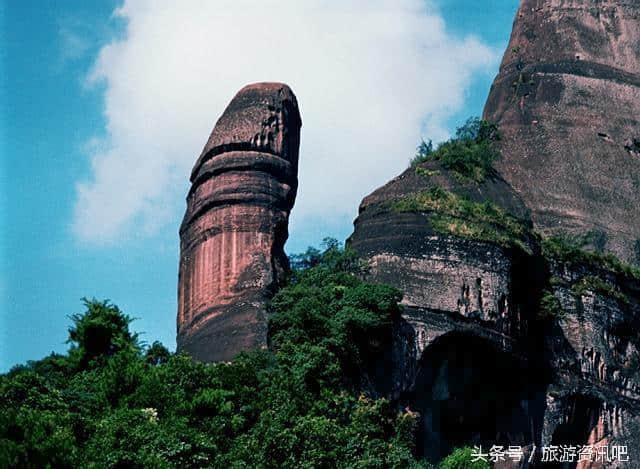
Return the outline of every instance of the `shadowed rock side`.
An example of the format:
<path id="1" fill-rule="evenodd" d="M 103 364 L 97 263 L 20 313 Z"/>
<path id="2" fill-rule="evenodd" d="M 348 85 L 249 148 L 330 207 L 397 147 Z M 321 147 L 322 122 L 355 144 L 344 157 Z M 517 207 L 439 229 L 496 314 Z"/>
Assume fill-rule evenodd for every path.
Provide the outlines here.
<path id="1" fill-rule="evenodd" d="M 202 361 L 230 360 L 240 351 L 267 346 L 267 326 L 264 305 L 288 268 L 288 261 L 283 249 L 288 233 L 288 217 L 296 195 L 300 120 L 296 98 L 288 86 L 280 83 L 259 83 L 247 86 L 238 92 L 217 122 L 202 153 L 195 164 L 191 177 L 192 186 L 187 197 L 187 209 L 180 229 L 181 247 L 178 288 L 177 348 Z"/>
<path id="2" fill-rule="evenodd" d="M 517 13 L 510 41 L 484 109 L 484 118 L 498 123 L 503 138 L 501 147 L 503 159 L 495 165 L 531 209 L 533 221 L 537 228 L 552 234 L 561 230 L 577 233 L 595 231 L 607 250 L 614 251 L 627 261 L 640 262 L 640 148 L 640 4 L 635 0 L 523 0 Z"/>
<path id="3" fill-rule="evenodd" d="M 527 225 L 528 212 L 518 197 L 498 175 L 494 174 L 480 184 L 459 178 L 440 166 L 438 162 L 432 161 L 407 170 L 387 184 L 366 197 L 360 205 L 358 218 L 354 221 L 355 229 L 347 243 L 370 262 L 370 278 L 377 282 L 395 285 L 404 292 L 403 304 L 409 307 L 427 308 L 436 311 L 458 314 L 465 318 L 501 322 L 500 329 L 508 332 L 509 298 L 512 263 L 508 246 L 495 244 L 479 238 L 452 235 L 447 226 L 455 224 L 464 232 L 467 221 L 464 217 L 447 219 L 444 226 L 434 226 L 434 215 L 448 212 L 448 206 L 439 209 L 414 207 L 404 203 L 433 189 L 441 189 L 479 205 L 488 200 Z"/>
<path id="4" fill-rule="evenodd" d="M 640 280 L 592 266 L 564 263 L 552 260 L 549 267 L 551 278 L 551 289 L 562 311 L 561 317 L 553 319 L 545 335 L 545 348 L 554 379 L 547 390 L 542 440 L 543 445 L 592 445 L 599 447 L 622 445 L 628 447 L 631 466 L 638 462 L 640 443 L 640 334 Z M 597 463 L 573 465 L 580 469 L 606 467 L 628 467 L 614 462 Z"/>

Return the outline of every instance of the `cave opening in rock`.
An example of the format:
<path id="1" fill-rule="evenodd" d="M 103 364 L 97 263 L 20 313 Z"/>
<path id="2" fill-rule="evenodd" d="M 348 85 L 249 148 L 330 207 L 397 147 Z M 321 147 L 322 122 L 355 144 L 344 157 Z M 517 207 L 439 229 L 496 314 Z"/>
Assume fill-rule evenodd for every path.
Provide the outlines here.
<path id="1" fill-rule="evenodd" d="M 438 338 L 424 352 L 420 361 L 414 388 L 409 398 L 409 406 L 421 413 L 421 422 L 417 436 L 417 454 L 433 462 L 437 462 L 457 447 L 465 445 L 482 445 L 485 452 L 493 445 L 516 445 L 525 446 L 533 441 L 534 424 L 531 415 L 529 375 L 525 365 L 512 355 L 502 351 L 490 341 L 470 334 L 453 332 Z"/>

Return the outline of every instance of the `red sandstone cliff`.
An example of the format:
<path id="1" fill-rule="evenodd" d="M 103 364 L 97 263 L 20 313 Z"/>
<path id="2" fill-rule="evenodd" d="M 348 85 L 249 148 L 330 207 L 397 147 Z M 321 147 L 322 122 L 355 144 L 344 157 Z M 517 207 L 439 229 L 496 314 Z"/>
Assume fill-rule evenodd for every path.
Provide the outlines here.
<path id="1" fill-rule="evenodd" d="M 640 231 L 640 4 L 635 0 L 523 0 L 517 13 L 510 41 L 484 110 L 484 118 L 498 123 L 503 137 L 503 159 L 497 163 L 498 169 L 530 208 L 535 226 L 549 234 L 563 230 L 577 233 L 598 231 L 606 249 L 616 252 L 627 260 L 635 260 Z"/>
<path id="2" fill-rule="evenodd" d="M 193 169 L 191 177 L 192 186 L 187 197 L 187 208 L 180 230 L 181 246 L 178 287 L 177 351 L 184 351 L 203 361 L 229 360 L 241 351 L 266 346 L 267 330 L 264 305 L 289 265 L 283 248 L 288 235 L 288 217 L 296 195 L 299 136 L 301 122 L 296 97 L 288 86 L 280 83 L 257 83 L 245 87 L 237 93 L 218 121 Z"/>
<path id="3" fill-rule="evenodd" d="M 640 443 L 640 375 L 637 364 L 640 348 L 640 278 L 629 270 L 611 268 L 603 261 L 572 260 L 544 249 L 541 238 L 529 231 L 531 220 L 537 229 L 551 235 L 560 231 L 600 233 L 600 246 L 633 261 L 640 233 L 640 2 L 620 0 L 523 0 L 515 20 L 511 40 L 485 108 L 484 118 L 499 123 L 502 158 L 495 163 L 496 172 L 480 183 L 460 179 L 433 160 L 409 169 L 363 199 L 349 243 L 369 265 L 368 281 L 394 285 L 404 292 L 402 317 L 394 324 L 390 361 L 380 389 L 421 414 L 416 450 L 435 462 L 458 444 L 521 445 L 528 457 L 538 447 L 534 465 L 500 463 L 496 467 L 557 467 L 541 463 L 541 445 L 624 445 L 633 453 Z M 453 196 L 433 200 L 434 187 L 482 205 L 489 202 L 526 223 L 529 245 L 506 247 L 475 232 L 473 211 L 452 210 Z M 615 462 L 578 463 L 579 468 L 624 467 Z M 497 230 L 503 222 L 486 218 Z"/>

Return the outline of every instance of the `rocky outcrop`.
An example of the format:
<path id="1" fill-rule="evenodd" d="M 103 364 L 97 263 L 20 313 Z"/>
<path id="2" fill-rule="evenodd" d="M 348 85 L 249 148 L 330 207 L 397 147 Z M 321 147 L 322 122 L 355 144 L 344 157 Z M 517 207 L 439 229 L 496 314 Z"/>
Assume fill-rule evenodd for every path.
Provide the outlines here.
<path id="1" fill-rule="evenodd" d="M 523 309 L 523 299 L 537 282 L 532 271 L 530 285 L 514 283 L 525 274 L 525 259 L 536 247 L 529 237 L 531 225 L 526 207 L 506 182 L 493 172 L 480 183 L 447 170 L 437 161 L 430 161 L 411 168 L 363 199 L 349 244 L 369 265 L 367 280 L 396 286 L 403 291 L 404 313 L 395 324 L 386 381 L 380 387 L 380 392 L 420 413 L 422 422 L 418 433 L 418 451 L 435 462 L 457 446 L 470 443 L 516 445 L 530 449 L 535 440 L 534 429 L 540 430 L 543 416 L 544 372 L 528 355 L 529 310 Z"/>
<path id="2" fill-rule="evenodd" d="M 503 157 L 496 162 L 496 168 L 530 207 L 535 228 L 548 235 L 569 232 L 582 235 L 591 231 L 592 249 L 613 251 L 627 261 L 640 263 L 640 161 L 638 149 L 640 122 L 640 3 L 623 0 L 523 0 L 517 13 L 511 38 L 485 107 L 484 117 L 498 124 L 503 138 L 500 145 Z M 640 397 L 638 393 L 640 296 L 638 276 L 606 266 L 606 258 L 560 259 L 547 256 L 545 292 L 539 293 L 538 312 L 552 304 L 560 317 L 552 317 L 536 334 L 543 339 L 542 351 L 551 374 L 546 391 L 540 444 L 624 444 L 631 451 L 638 446 L 640 435 Z M 577 467 L 610 467 L 616 464 L 581 464 Z"/>
<path id="3" fill-rule="evenodd" d="M 417 450 L 435 462 L 458 445 L 521 446 L 525 456 L 521 465 L 503 461 L 495 467 L 538 467 L 542 462 L 541 446 L 594 445 L 593 460 L 576 465 L 580 468 L 618 467 L 615 461 L 603 462 L 604 447 L 624 446 L 633 459 L 640 432 L 640 273 L 610 256 L 582 251 L 565 241 L 546 241 L 533 232 L 526 207 L 506 182 L 495 172 L 481 182 L 466 180 L 442 167 L 436 160 L 409 169 L 364 199 L 349 244 L 368 264 L 367 280 L 396 286 L 404 292 L 402 317 L 395 321 L 388 356 L 376 391 L 421 414 Z"/>
<path id="4" fill-rule="evenodd" d="M 543 463 L 542 467 L 628 467 L 606 452 L 618 444 L 627 448 L 632 466 L 640 457 L 635 448 L 640 447 L 640 272 L 599 251 L 612 251 L 631 262 L 640 248 L 640 118 L 640 6 L 636 1 L 522 0 L 510 42 L 485 108 L 484 118 L 498 123 L 502 139 L 494 143 L 502 154 L 484 181 L 470 180 L 447 170 L 433 160 L 411 168 L 363 199 L 349 243 L 369 265 L 368 280 L 394 285 L 404 292 L 402 317 L 395 322 L 386 373 L 378 392 L 421 414 L 417 449 L 434 462 L 460 444 L 522 446 L 528 464 L 499 463 L 495 467 L 541 467 L 543 446 L 594 445 L 593 459 L 566 466 Z M 548 240 L 549 235 L 591 233 L 586 252 L 564 239 Z"/>
<path id="5" fill-rule="evenodd" d="M 549 445 L 587 444 L 602 447 L 622 445 L 629 449 L 629 461 L 637 461 L 640 441 L 640 331 L 640 277 L 605 269 L 599 263 L 567 262 L 551 257 L 549 265 L 550 279 L 550 290 L 557 301 L 559 315 L 552 320 L 545 335 L 545 349 L 549 356 L 548 362 L 554 376 L 547 390 L 543 430 L 541 438 L 542 444 Z M 584 464 L 577 467 L 618 467 L 614 464 Z"/>
<path id="6" fill-rule="evenodd" d="M 439 215 L 438 210 L 409 206 L 412 201 L 433 189 L 440 189 L 478 204 L 488 201 L 505 210 L 505 214 L 522 219 L 527 226 L 528 210 L 506 182 L 495 174 L 480 184 L 470 180 L 465 180 L 443 168 L 438 162 L 432 161 L 409 169 L 365 198 L 360 205 L 353 235 L 348 239 L 348 244 L 369 261 L 371 266 L 370 278 L 376 282 L 394 284 L 404 292 L 403 304 L 407 306 L 424 307 L 439 311 L 457 313 L 470 318 L 476 317 L 488 321 L 506 316 L 510 302 L 509 296 L 512 265 L 507 248 L 485 240 L 452 236 L 449 230 L 434 225 L 434 215 Z M 461 229 L 470 221 L 458 216 Z"/>
<path id="7" fill-rule="evenodd" d="M 552 235 L 561 230 L 577 233 L 594 232 L 601 248 L 615 252 L 627 261 L 640 262 L 640 143 L 640 6 L 636 0 L 523 0 L 516 16 L 510 41 L 484 110 L 484 118 L 498 123 L 503 136 L 502 147 L 503 158 L 496 167 L 531 209 L 534 223 L 542 231 Z"/>
<path id="8" fill-rule="evenodd" d="M 245 87 L 238 92 L 217 122 L 191 174 L 192 185 L 187 197 L 187 208 L 180 230 L 181 243 L 178 289 L 177 340 L 178 351 L 183 351 L 202 361 L 229 360 L 242 350 L 267 346 L 267 327 L 264 309 L 265 303 L 288 269 L 288 261 L 283 249 L 288 233 L 288 217 L 296 196 L 299 140 L 301 121 L 295 96 L 288 86 L 280 83 L 257 83 Z"/>

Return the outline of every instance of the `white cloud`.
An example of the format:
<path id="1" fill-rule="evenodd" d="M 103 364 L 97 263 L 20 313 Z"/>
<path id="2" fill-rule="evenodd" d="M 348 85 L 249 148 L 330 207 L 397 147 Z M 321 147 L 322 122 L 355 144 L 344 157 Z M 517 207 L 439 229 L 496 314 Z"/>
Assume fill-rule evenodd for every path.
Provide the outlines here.
<path id="1" fill-rule="evenodd" d="M 89 83 L 104 82 L 105 90 L 106 139 L 90 152 L 92 179 L 78 183 L 73 229 L 80 239 L 91 242 L 106 242 L 120 239 L 141 226 L 150 232 L 181 216 L 189 173 L 214 124 L 234 94 L 247 83 L 262 81 L 288 82 L 298 97 L 303 121 L 300 166 L 300 190 L 293 213 L 294 221 L 309 217 L 326 219 L 356 213 L 360 198 L 404 169 L 421 135 L 439 138 L 446 137 L 445 120 L 462 107 L 465 92 L 475 71 L 487 71 L 497 60 L 496 53 L 471 36 L 460 40 L 448 34 L 441 16 L 421 0 L 360 0 L 354 1 L 284 0 L 150 1 L 126 1 L 116 13 L 127 21 L 125 37 L 102 48 L 89 77 Z"/>

